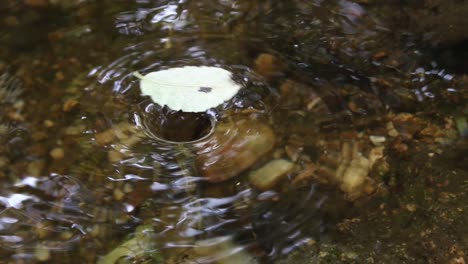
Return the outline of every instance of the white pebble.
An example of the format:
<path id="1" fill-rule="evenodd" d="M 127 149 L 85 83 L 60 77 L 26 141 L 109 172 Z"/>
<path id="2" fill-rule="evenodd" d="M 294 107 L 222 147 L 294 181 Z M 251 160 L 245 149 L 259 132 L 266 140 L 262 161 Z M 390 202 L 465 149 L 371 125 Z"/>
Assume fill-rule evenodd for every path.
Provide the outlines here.
<path id="1" fill-rule="evenodd" d="M 374 145 L 377 146 L 382 145 L 386 140 L 387 139 L 383 136 L 371 136 L 373 135 L 369 136 L 369 138 Z"/>

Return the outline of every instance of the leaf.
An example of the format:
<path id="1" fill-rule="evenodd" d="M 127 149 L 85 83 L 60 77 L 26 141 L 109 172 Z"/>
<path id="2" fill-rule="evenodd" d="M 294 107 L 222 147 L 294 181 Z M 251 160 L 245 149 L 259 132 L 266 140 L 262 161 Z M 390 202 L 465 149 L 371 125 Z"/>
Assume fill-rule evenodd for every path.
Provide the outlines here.
<path id="1" fill-rule="evenodd" d="M 150 96 L 153 101 L 162 106 L 167 106 L 173 110 L 180 110 L 186 112 L 203 112 L 211 108 L 216 107 L 224 102 L 229 100 L 240 90 L 241 86 L 233 81 L 231 77 L 232 73 L 219 67 L 197 66 L 187 66 L 152 72 L 144 76 L 138 73 L 133 74 L 140 79 L 140 87 L 143 95 Z"/>

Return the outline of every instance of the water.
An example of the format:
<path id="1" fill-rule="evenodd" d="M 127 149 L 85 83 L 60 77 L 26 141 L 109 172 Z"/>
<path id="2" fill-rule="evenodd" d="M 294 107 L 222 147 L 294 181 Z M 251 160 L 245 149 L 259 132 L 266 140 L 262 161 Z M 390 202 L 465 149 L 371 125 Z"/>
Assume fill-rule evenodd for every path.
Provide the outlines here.
<path id="1" fill-rule="evenodd" d="M 466 237 L 466 149 L 466 78 L 462 68 L 445 68 L 438 49 L 433 51 L 417 39 L 418 33 L 404 27 L 402 35 L 392 34 L 396 23 L 391 19 L 395 6 L 341 1 L 291 1 L 286 4 L 267 1 L 219 1 L 86 1 L 27 1 L 23 4 L 7 0 L 0 9 L 5 18 L 0 33 L 0 181 L 0 259 L 6 263 L 243 263 L 428 263 L 442 263 L 462 259 L 468 248 Z M 233 72 L 233 80 L 244 88 L 231 100 L 202 114 L 175 113 L 142 96 L 134 72 L 147 73 L 186 65 L 219 67 Z M 274 174 L 279 177 L 271 181 L 264 180 Z"/>

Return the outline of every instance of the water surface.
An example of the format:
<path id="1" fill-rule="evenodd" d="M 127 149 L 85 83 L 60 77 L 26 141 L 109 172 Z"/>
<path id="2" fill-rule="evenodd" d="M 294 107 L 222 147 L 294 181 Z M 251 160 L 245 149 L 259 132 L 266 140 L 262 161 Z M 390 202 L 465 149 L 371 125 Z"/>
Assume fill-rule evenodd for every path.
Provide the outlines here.
<path id="1" fill-rule="evenodd" d="M 0 258 L 9 263 L 403 263 L 460 263 L 468 249 L 466 222 L 467 218 L 466 114 L 467 80 L 462 68 L 446 68 L 437 51 L 430 48 L 418 34 L 390 19 L 399 6 L 373 4 L 366 1 L 290 1 L 286 3 L 271 1 L 190 1 L 7 1 L 0 6 L 3 19 L 0 39 Z M 234 81 L 244 87 L 233 99 L 200 115 L 176 113 L 142 95 L 134 71 L 145 73 L 182 66 L 213 66 L 232 71 Z M 264 185 L 252 179 L 255 174 L 279 160 L 291 166 L 276 182 Z"/>

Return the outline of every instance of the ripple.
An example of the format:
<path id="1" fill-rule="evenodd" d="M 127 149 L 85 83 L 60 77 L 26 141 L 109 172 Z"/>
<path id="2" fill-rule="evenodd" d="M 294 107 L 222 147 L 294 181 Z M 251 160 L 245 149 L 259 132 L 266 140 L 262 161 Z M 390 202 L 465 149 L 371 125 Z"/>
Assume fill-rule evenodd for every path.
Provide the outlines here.
<path id="1" fill-rule="evenodd" d="M 373 182 L 368 176 L 375 160 L 367 154 L 373 146 L 366 135 L 357 133 L 356 126 L 365 126 L 384 108 L 376 95 L 361 88 L 369 85 L 368 81 L 351 70 L 332 65 L 298 63 L 294 57 L 272 51 L 271 55 L 278 61 L 280 74 L 266 75 L 257 70 L 261 62 L 253 60 L 248 50 L 240 50 L 239 45 L 249 43 L 248 39 L 236 40 L 229 37 L 173 35 L 161 38 L 156 34 L 140 31 L 141 42 L 122 48 L 122 55 L 106 66 L 97 68 L 90 73 L 100 83 L 90 89 L 90 104 L 105 105 L 97 96 L 98 91 L 119 99 L 118 105 L 109 104 L 102 109 L 104 119 L 113 121 L 104 129 L 94 129 L 96 142 L 106 148 L 115 171 L 109 180 L 130 184 L 132 191 L 123 198 L 123 203 L 129 205 L 134 216 L 144 222 L 151 218 L 159 242 L 157 246 L 169 259 L 180 255 L 183 248 L 186 258 L 203 263 L 249 251 L 258 251 L 263 258 L 272 259 L 290 252 L 308 241 L 320 239 L 328 226 L 326 212 L 340 207 L 346 200 L 316 183 L 341 188 L 351 200 L 363 194 L 364 190 L 372 190 Z M 188 65 L 201 65 L 221 67 L 233 72 L 233 78 L 244 87 L 237 96 L 228 102 L 203 114 L 211 123 L 211 131 L 195 138 L 192 134 L 194 126 L 167 130 L 170 135 L 189 131 L 188 136 L 176 136 L 179 140 L 169 140 L 161 128 L 171 115 L 180 116 L 140 95 L 138 80 L 131 74 L 135 71 L 145 74 L 154 71 Z M 247 177 L 251 171 L 266 165 L 267 161 L 279 157 L 294 161 L 295 169 L 275 189 L 263 192 L 252 187 Z M 154 23 L 174 23 L 177 16 L 174 10 L 166 6 L 139 14 L 141 18 L 153 15 Z M 229 249 L 219 255 L 203 252 L 201 242 L 229 237 Z M 349 175 L 358 173 L 359 183 L 342 181 Z M 367 164 L 357 170 L 351 164 Z"/>
<path id="2" fill-rule="evenodd" d="M 12 193 L 7 197 L 0 197 L 3 208 L 0 212 L 0 235 L 4 238 L 1 244 L 3 248 L 23 253 L 32 252 L 40 245 L 52 251 L 68 251 L 87 238 L 88 234 L 97 226 L 106 227 L 116 225 L 115 219 L 124 217 L 119 209 L 103 208 L 96 204 L 93 200 L 91 192 L 73 177 L 56 175 L 55 176 L 34 178 L 34 181 L 26 180 L 8 189 Z"/>
<path id="3" fill-rule="evenodd" d="M 86 153 L 83 162 L 90 158 L 91 167 L 76 165 L 71 177 L 51 177 L 62 181 L 29 182 L 15 195 L 27 195 L 16 206 L 24 206 L 23 211 L 14 212 L 15 206 L 5 207 L 6 219 L 17 219 L 1 223 L 19 234 L 20 239 L 10 238 L 8 247 L 33 247 L 34 243 L 24 242 L 37 238 L 53 250 L 67 250 L 77 240 L 85 240 L 90 233 L 100 239 L 119 238 L 116 233 L 134 230 L 138 238 L 138 227 L 150 225 L 155 247 L 170 259 L 180 256 L 201 263 L 209 263 L 222 258 L 236 258 L 243 252 L 247 259 L 253 251 L 266 260 L 288 253 L 310 240 L 319 240 L 335 219 L 328 218 L 328 211 L 344 208 L 343 192 L 349 200 L 373 192 L 375 184 L 369 174 L 378 156 L 366 129 L 383 110 L 383 104 L 371 88 L 370 80 L 346 66 L 328 62 L 322 50 L 307 49 L 310 53 L 298 55 L 305 46 L 321 43 L 301 43 L 298 49 L 283 48 L 296 41 L 290 39 L 280 40 L 280 35 L 263 36 L 272 32 L 273 24 L 263 23 L 262 14 L 272 16 L 267 6 L 259 8 L 260 13 L 246 13 L 248 19 L 258 22 L 260 26 L 238 37 L 235 30 L 242 30 L 241 11 L 251 5 L 230 5 L 225 1 L 216 1 L 211 5 L 196 2 L 157 1 L 140 4 L 135 10 L 121 13 L 115 18 L 115 27 L 121 35 L 112 50 L 108 52 L 110 63 L 95 67 L 88 75 L 92 81 L 86 88 L 86 93 L 80 102 L 81 118 L 87 121 Z M 186 65 L 220 67 L 233 72 L 233 79 L 244 87 L 235 98 L 198 116 L 185 117 L 195 122 L 189 126 L 174 126 L 164 131 L 172 115 L 177 122 L 183 117 L 142 96 L 134 72 L 147 73 Z M 287 159 L 294 169 L 286 174 L 268 190 L 257 190 L 249 180 L 251 172 L 261 169 L 274 159 Z M 341 20 L 346 34 L 357 34 L 359 21 L 365 12 L 358 5 L 340 0 L 342 12 L 338 15 L 350 20 Z M 299 15 L 278 30 L 282 34 L 297 24 L 311 27 L 310 34 L 317 33 L 320 22 L 306 18 L 316 11 L 318 4 L 304 8 Z M 40 232 L 34 237 L 23 232 L 37 224 L 46 225 L 44 238 Z M 259 35 L 262 41 L 275 39 L 275 43 L 259 44 Z M 66 243 L 56 243 L 65 231 Z M 197 126 L 200 120 L 209 121 L 209 126 Z M 48 212 L 48 222 L 42 223 L 44 212 Z M 75 177 L 83 177 L 85 183 L 73 181 Z M 100 186 L 92 186 L 88 179 L 98 182 Z M 93 161 L 94 155 L 105 157 Z M 7 202 L 13 196 L 4 195 Z M 339 196 L 333 187 L 342 191 Z M 48 191 L 40 188 L 45 183 Z"/>
<path id="4" fill-rule="evenodd" d="M 19 78 L 8 69 L 0 75 L 0 170 L 0 246 L 7 251 L 6 256 L 26 262 L 53 254 L 49 261 L 80 262 L 95 262 L 97 258 L 110 255 L 119 260 L 123 255 L 133 262 L 157 261 L 160 253 L 167 263 L 204 263 L 223 262 L 238 263 L 273 262 L 302 246 L 322 243 L 344 218 L 350 216 L 350 202 L 376 194 L 384 184 L 392 188 L 395 175 L 386 176 L 390 166 L 386 159 L 388 154 L 427 153 L 431 157 L 443 150 L 433 142 L 452 144 L 455 125 L 463 137 L 466 133 L 463 103 L 465 81 L 442 69 L 434 62 L 420 63 L 421 51 L 416 50 L 410 32 L 395 38 L 385 23 L 379 7 L 344 0 L 328 1 L 238 1 L 146 0 L 113 5 L 93 1 L 76 6 L 71 16 L 58 25 L 86 22 L 89 35 L 70 34 L 69 25 L 50 33 L 45 44 L 20 53 L 12 64 L 25 63 L 28 67 L 19 66 Z M 178 113 L 152 102 L 141 94 L 134 72 L 147 73 L 187 65 L 220 67 L 233 73 L 233 79 L 244 88 L 231 100 L 202 114 Z M 114 32 L 100 31 L 110 27 L 92 23 L 113 21 Z M 17 22 L 14 14 L 4 20 L 14 29 Z M 22 115 L 23 94 L 30 109 Z M 79 69 L 88 68 L 93 65 L 86 79 Z M 24 95 L 22 79 L 33 94 Z M 65 99 L 74 107 L 62 111 Z M 46 10 L 32 8 L 34 13 L 49 14 Z M 424 115 L 438 118 L 439 125 Z M 291 168 L 281 170 L 271 164 Z M 58 57 L 48 63 L 49 55 Z M 454 113 L 454 118 L 443 113 Z"/>

